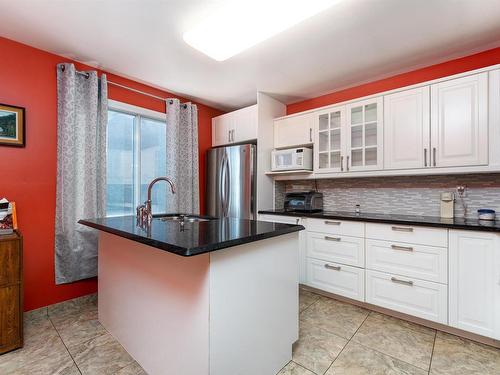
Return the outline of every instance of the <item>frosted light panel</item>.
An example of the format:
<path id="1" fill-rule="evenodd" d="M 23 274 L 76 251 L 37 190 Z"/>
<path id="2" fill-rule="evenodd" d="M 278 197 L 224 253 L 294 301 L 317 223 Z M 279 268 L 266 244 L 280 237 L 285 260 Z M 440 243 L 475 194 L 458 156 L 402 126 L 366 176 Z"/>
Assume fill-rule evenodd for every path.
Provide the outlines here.
<path id="1" fill-rule="evenodd" d="M 186 43 L 217 61 L 223 61 L 285 30 L 290 28 L 304 20 L 311 17 L 328 8 L 341 0 L 267 0 L 241 1 L 229 1 L 217 11 L 199 24 L 183 34 L 183 38 Z"/>

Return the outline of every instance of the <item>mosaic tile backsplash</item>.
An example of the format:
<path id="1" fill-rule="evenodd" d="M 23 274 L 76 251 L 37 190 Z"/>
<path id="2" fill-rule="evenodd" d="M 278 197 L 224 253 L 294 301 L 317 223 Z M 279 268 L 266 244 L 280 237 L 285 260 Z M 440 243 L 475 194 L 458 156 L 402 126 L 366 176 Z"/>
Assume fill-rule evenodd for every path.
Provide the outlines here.
<path id="1" fill-rule="evenodd" d="M 310 191 L 316 189 L 324 194 L 324 210 L 354 211 L 356 203 L 361 205 L 361 212 L 435 216 L 440 216 L 440 192 L 455 192 L 458 185 L 466 185 L 467 191 L 464 200 L 467 207 L 467 217 L 477 218 L 477 208 L 490 208 L 495 210 L 500 218 L 500 174 L 471 174 L 469 175 L 410 176 L 398 177 L 378 177 L 283 181 L 275 181 L 275 209 L 283 208 L 284 196 L 286 192 Z M 455 217 L 464 217 L 463 204 L 455 193 Z"/>

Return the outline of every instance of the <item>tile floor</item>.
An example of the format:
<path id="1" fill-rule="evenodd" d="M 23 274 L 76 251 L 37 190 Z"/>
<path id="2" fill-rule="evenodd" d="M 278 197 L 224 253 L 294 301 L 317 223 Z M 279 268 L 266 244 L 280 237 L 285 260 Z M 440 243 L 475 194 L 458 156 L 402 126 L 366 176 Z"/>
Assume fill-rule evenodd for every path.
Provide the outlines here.
<path id="1" fill-rule="evenodd" d="M 311 293 L 300 289 L 300 340 L 294 345 L 293 360 L 282 369 L 278 375 L 394 375 L 398 374 L 415 375 L 433 374 L 474 375 L 500 375 L 500 350 L 404 321 Z M 0 356 L 0 374 L 65 375 L 91 374 L 144 375 L 144 371 L 97 321 L 96 295 L 65 302 L 25 314 L 25 348 Z"/>
<path id="2" fill-rule="evenodd" d="M 500 350 L 415 324 L 364 309 L 315 294 L 300 289 L 300 339 L 293 347 L 293 360 L 280 371 L 279 375 L 392 375 L 400 374 L 413 375 L 440 375 L 444 374 L 459 375 L 500 375 Z"/>

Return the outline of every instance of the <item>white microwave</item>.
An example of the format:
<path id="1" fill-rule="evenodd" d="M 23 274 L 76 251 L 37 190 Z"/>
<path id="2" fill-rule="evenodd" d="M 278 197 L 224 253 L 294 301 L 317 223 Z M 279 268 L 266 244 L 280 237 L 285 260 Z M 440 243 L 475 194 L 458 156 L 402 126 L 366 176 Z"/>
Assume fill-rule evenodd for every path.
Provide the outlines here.
<path id="1" fill-rule="evenodd" d="M 312 148 L 299 147 L 301 148 L 286 149 L 282 150 L 273 150 L 271 155 L 272 155 L 271 165 L 273 171 L 298 170 L 299 169 L 312 170 Z"/>

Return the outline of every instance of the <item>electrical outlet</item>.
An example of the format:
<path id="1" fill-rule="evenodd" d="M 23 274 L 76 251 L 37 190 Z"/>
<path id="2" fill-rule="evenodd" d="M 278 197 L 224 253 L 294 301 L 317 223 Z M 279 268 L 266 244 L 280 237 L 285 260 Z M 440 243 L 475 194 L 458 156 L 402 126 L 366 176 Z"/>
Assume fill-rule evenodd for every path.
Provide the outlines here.
<path id="1" fill-rule="evenodd" d="M 467 186 L 465 185 L 460 185 L 456 187 L 456 189 L 457 195 L 461 198 L 465 198 L 467 195 Z"/>

